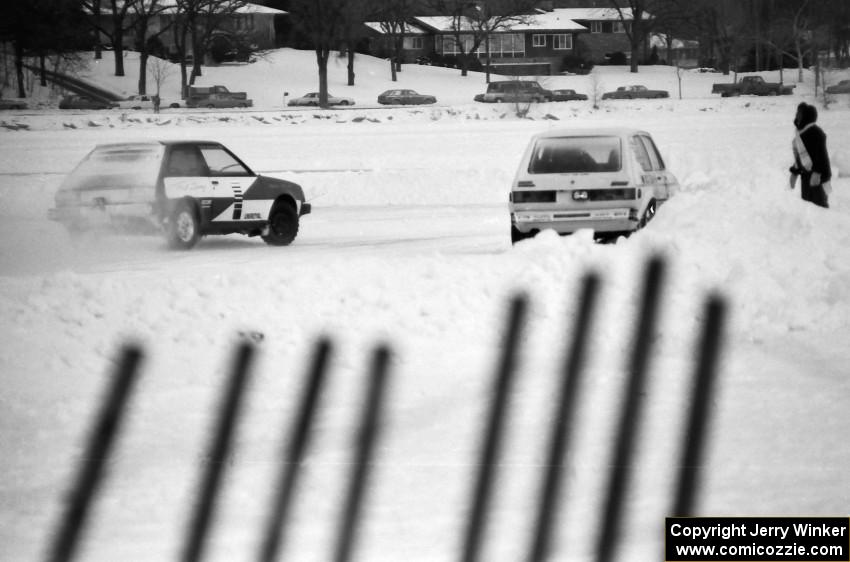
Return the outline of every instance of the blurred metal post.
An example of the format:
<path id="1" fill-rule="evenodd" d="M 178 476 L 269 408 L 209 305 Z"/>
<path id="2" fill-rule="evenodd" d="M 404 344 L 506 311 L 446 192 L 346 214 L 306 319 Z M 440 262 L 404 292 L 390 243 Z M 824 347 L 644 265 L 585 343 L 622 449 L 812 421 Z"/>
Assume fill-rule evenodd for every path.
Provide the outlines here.
<path id="1" fill-rule="evenodd" d="M 302 460 L 309 444 L 311 427 L 314 419 L 319 397 L 323 389 L 326 378 L 328 358 L 330 354 L 332 345 L 328 339 L 323 339 L 317 344 L 311 370 L 300 401 L 300 407 L 282 459 L 283 464 L 275 490 L 272 507 L 259 557 L 259 562 L 273 562 L 277 560 L 283 542 L 286 520 L 296 487 Z"/>
<path id="2" fill-rule="evenodd" d="M 663 261 L 657 256 L 649 261 L 641 304 L 641 310 L 635 333 L 634 346 L 629 363 L 630 374 L 625 394 L 624 404 L 619 422 L 606 497 L 597 548 L 597 562 L 611 562 L 614 558 L 619 536 L 622 507 L 629 483 L 634 447 L 638 434 L 638 425 L 641 419 L 644 388 L 660 300 L 660 292 L 664 269 Z"/>
<path id="3" fill-rule="evenodd" d="M 462 549 L 462 562 L 475 562 L 480 556 L 481 542 L 484 537 L 491 489 L 495 478 L 494 474 L 501 447 L 503 429 L 507 415 L 508 401 L 514 377 L 518 344 L 528 305 L 527 296 L 516 296 L 511 303 L 503 352 L 497 368 L 491 407 L 488 418 L 474 485 L 471 511 L 468 519 Z"/>
<path id="4" fill-rule="evenodd" d="M 546 470 L 540 490 L 537 504 L 538 508 L 534 534 L 528 558 L 529 562 L 542 562 L 547 559 L 550 549 L 550 533 L 556 522 L 561 487 L 564 458 L 569 448 L 572 426 L 578 404 L 588 339 L 591 329 L 591 322 L 599 284 L 599 275 L 591 274 L 585 277 L 579 303 L 579 309 L 573 330 L 572 342 L 564 358 L 561 381 L 555 413 L 552 421 Z"/>
<path id="5" fill-rule="evenodd" d="M 671 516 L 680 517 L 691 517 L 696 503 L 700 474 L 705 448 L 705 443 L 710 422 L 711 406 L 716 377 L 717 365 L 720 354 L 722 334 L 726 308 L 725 301 L 715 294 L 706 303 L 706 322 L 700 344 L 687 426 L 683 435 L 682 454 L 679 464 L 679 474 Z"/>
<path id="6" fill-rule="evenodd" d="M 202 559 L 205 546 L 205 540 L 213 515 L 220 482 L 231 446 L 236 421 L 238 417 L 254 351 L 253 346 L 247 342 L 241 342 L 237 350 L 232 370 L 218 410 L 218 416 L 212 437 L 206 462 L 206 469 L 203 473 L 195 508 L 188 532 L 187 540 L 181 558 L 182 562 L 197 562 Z"/>
<path id="7" fill-rule="evenodd" d="M 381 419 L 388 380 L 388 368 L 391 352 L 385 344 L 377 348 L 374 354 L 368 385 L 361 415 L 361 424 L 356 437 L 355 461 L 346 499 L 341 515 L 334 558 L 334 562 L 346 562 L 351 559 L 354 549 L 360 509 L 364 493 L 368 484 L 374 447 L 381 429 Z"/>
<path id="8" fill-rule="evenodd" d="M 138 368 L 142 358 L 142 351 L 134 345 L 127 345 L 121 353 L 119 362 L 110 380 L 111 385 L 102 402 L 100 412 L 92 429 L 75 483 L 70 494 L 70 500 L 62 518 L 56 537 L 52 544 L 47 558 L 47 562 L 67 562 L 73 560 L 76 554 L 79 539 L 85 525 L 91 504 L 102 480 L 103 468 L 110 456 L 113 444 L 126 411 L 127 401 L 138 375 Z"/>

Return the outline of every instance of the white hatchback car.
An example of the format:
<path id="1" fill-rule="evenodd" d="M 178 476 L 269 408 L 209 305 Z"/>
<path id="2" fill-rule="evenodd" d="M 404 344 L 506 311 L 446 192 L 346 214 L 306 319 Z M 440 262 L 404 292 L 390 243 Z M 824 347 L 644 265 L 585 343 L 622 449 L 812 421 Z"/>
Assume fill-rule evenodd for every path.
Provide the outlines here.
<path id="1" fill-rule="evenodd" d="M 592 229 L 596 237 L 600 239 L 626 235 L 643 226 L 653 217 L 659 206 L 678 189 L 678 180 L 666 168 L 659 152 L 649 133 L 629 128 L 586 129 L 558 129 L 539 134 L 532 138 L 522 158 L 512 186 L 509 205 L 512 243 L 533 236 L 543 229 L 552 229 L 561 234 L 569 234 L 581 229 Z"/>

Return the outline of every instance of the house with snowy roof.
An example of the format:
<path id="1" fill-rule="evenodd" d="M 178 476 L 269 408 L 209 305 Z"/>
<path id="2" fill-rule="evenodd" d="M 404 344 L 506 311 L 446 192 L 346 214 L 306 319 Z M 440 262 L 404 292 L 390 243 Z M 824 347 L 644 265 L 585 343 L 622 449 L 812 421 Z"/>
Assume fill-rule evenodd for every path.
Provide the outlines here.
<path id="1" fill-rule="evenodd" d="M 421 16 L 412 18 L 401 32 L 397 29 L 391 30 L 378 22 L 367 23 L 371 33 L 370 53 L 378 56 L 389 57 L 393 52 L 387 36 L 398 34 L 402 36 L 402 62 L 412 62 L 426 58 L 442 63 L 455 61 L 461 54 L 470 54 L 481 64 L 485 64 L 489 54 L 491 71 L 501 74 L 546 75 L 577 70 L 585 63 L 597 64 L 609 62 L 614 52 L 628 58 L 630 49 L 626 28 L 631 20 L 631 11 L 625 8 L 621 14 L 613 8 L 555 8 L 530 14 L 514 22 L 504 24 L 488 34 L 488 42 L 481 41 L 474 51 L 476 33 L 470 20 L 448 16 Z"/>

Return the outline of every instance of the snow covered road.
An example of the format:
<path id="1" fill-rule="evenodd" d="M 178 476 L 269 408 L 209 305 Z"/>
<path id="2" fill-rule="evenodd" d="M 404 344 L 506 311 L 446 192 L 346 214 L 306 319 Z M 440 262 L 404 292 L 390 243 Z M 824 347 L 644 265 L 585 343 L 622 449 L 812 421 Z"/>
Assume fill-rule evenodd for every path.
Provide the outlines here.
<path id="1" fill-rule="evenodd" d="M 850 454 L 844 439 L 850 416 L 850 179 L 836 178 L 832 210 L 815 209 L 785 189 L 794 99 L 763 100 L 725 100 L 709 111 L 701 100 L 620 106 L 597 111 L 558 107 L 558 119 L 501 117 L 492 107 L 393 113 L 348 112 L 342 117 L 262 122 L 244 113 L 200 121 L 130 122 L 97 113 L 69 128 L 45 118 L 24 131 L 0 131 L 0 389 L 0 543 L 8 560 L 35 560 L 61 507 L 61 495 L 118 344 L 127 337 L 144 343 L 149 353 L 134 410 L 86 547 L 86 560 L 162 560 L 174 553 L 188 510 L 202 441 L 237 331 L 260 331 L 265 335 L 211 560 L 246 560 L 255 544 L 285 419 L 289 419 L 311 346 L 321 333 L 336 337 L 333 379 L 292 531 L 291 557 L 300 561 L 326 560 L 362 377 L 369 353 L 378 341 L 391 341 L 395 351 L 389 430 L 380 448 L 379 474 L 367 514 L 362 561 L 430 561 L 451 560 L 464 512 L 477 437 L 508 297 L 521 289 L 533 298 L 518 388 L 487 561 L 520 559 L 551 406 L 552 386 L 581 277 L 590 268 L 605 275 L 578 449 L 567 470 L 568 498 L 558 546 L 565 559 L 584 560 L 592 545 L 604 473 L 645 260 L 658 252 L 669 259 L 662 321 L 655 335 L 649 416 L 643 429 L 626 548 L 635 560 L 657 559 L 690 362 L 707 292 L 719 290 L 730 299 L 731 311 L 702 510 L 711 515 L 844 515 L 850 502 Z M 302 183 L 315 206 L 292 247 L 276 248 L 239 236 L 204 239 L 192 252 L 169 252 L 157 237 L 113 236 L 73 240 L 44 216 L 60 179 L 95 142 L 159 137 L 221 140 L 252 166 Z M 564 125 L 634 125 L 650 130 L 682 187 L 646 230 L 619 244 L 599 245 L 583 235 L 561 238 L 547 233 L 511 248 L 505 200 L 520 152 L 533 131 Z M 843 109 L 822 116 L 832 148 L 850 147 L 850 111 Z"/>

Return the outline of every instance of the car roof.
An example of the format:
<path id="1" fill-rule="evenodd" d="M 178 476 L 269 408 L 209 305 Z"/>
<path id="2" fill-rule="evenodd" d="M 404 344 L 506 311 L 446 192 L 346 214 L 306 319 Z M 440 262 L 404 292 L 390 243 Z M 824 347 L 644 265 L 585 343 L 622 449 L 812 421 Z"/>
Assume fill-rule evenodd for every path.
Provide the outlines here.
<path id="1" fill-rule="evenodd" d="M 537 134 L 532 138 L 536 139 L 567 137 L 587 137 L 610 136 L 624 137 L 636 134 L 649 134 L 646 131 L 634 128 L 624 127 L 603 127 L 601 128 L 558 128 L 549 130 Z"/>
<path id="2" fill-rule="evenodd" d="M 169 146 L 183 144 L 211 144 L 220 145 L 219 141 L 207 140 L 184 140 L 145 140 L 97 144 L 95 148 L 100 149 L 106 149 L 128 147 L 140 147 L 149 146 L 151 147 L 160 145 Z"/>

